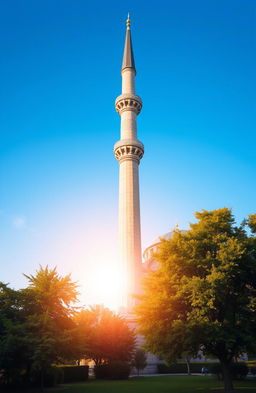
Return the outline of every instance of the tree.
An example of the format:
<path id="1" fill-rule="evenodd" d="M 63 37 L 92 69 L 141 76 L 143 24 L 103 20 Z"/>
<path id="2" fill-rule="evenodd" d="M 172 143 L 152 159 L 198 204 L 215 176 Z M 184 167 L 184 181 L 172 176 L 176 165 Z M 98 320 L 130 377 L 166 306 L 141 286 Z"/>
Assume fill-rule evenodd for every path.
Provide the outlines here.
<path id="1" fill-rule="evenodd" d="M 84 355 L 88 358 L 93 359 L 96 365 L 107 363 L 113 361 L 130 361 L 133 355 L 135 344 L 135 335 L 132 329 L 128 325 L 125 319 L 106 308 L 100 305 L 96 305 L 88 310 L 83 310 L 77 315 L 76 320 L 80 333 L 80 337 L 84 337 L 84 342 L 83 346 L 84 350 Z"/>
<path id="2" fill-rule="evenodd" d="M 17 369 L 26 368 L 26 359 L 24 355 L 28 349 L 24 327 L 25 321 L 21 311 L 21 296 L 20 292 L 9 288 L 7 284 L 0 282 L 0 371 L 1 369 L 0 378 L 0 383 L 6 385 L 7 385 L 14 381 L 16 382 L 19 377 L 19 373 L 17 373 Z"/>
<path id="3" fill-rule="evenodd" d="M 147 359 L 145 351 L 141 348 L 137 348 L 135 352 L 134 357 L 132 362 L 132 366 L 136 368 L 137 370 L 138 376 L 139 374 L 141 369 L 142 371 L 147 365 L 146 359 Z"/>
<path id="4" fill-rule="evenodd" d="M 185 351 L 195 356 L 201 349 L 205 355 L 210 355 L 218 358 L 222 368 L 225 387 L 225 391 L 230 391 L 233 387 L 230 368 L 234 358 L 247 351 L 255 349 L 256 341 L 256 215 L 252 215 L 240 225 L 236 224 L 230 209 L 224 208 L 218 210 L 198 212 L 194 214 L 198 222 L 190 225 L 190 229 L 184 234 L 175 229 L 173 237 L 169 240 L 162 240 L 160 248 L 156 257 L 159 263 L 159 269 L 147 275 L 144 282 L 144 291 L 136 310 L 141 334 L 146 338 L 146 347 L 149 351 L 161 355 L 169 360 L 179 358 Z"/>
<path id="5" fill-rule="evenodd" d="M 17 291 L 10 289 L 6 284 L 0 284 L 0 369 L 4 370 L 2 377 L 4 384 L 14 383 L 21 384 L 28 381 L 33 371 L 41 374 L 41 380 L 43 385 L 44 374 L 47 368 L 54 362 L 58 362 L 64 359 L 76 358 L 79 349 L 77 343 L 77 328 L 72 318 L 75 311 L 73 304 L 77 298 L 77 285 L 71 281 L 70 276 L 62 277 L 58 275 L 56 268 L 51 270 L 47 266 L 44 270 L 41 266 L 35 276 L 26 276 L 29 280 L 29 286 L 22 290 Z M 25 378 L 20 378 L 22 374 Z"/>
<path id="6" fill-rule="evenodd" d="M 42 313 L 47 313 L 51 319 L 55 321 L 60 327 L 66 327 L 71 321 L 70 317 L 73 315 L 76 309 L 73 304 L 77 302 L 78 291 L 77 290 L 78 285 L 71 280 L 70 274 L 64 277 L 60 276 L 55 268 L 49 269 L 47 265 L 44 269 L 40 265 L 40 269 L 36 272 L 36 276 L 23 274 L 29 280 L 29 285 L 25 292 L 34 295 L 33 307 L 37 306 L 37 312 Z"/>

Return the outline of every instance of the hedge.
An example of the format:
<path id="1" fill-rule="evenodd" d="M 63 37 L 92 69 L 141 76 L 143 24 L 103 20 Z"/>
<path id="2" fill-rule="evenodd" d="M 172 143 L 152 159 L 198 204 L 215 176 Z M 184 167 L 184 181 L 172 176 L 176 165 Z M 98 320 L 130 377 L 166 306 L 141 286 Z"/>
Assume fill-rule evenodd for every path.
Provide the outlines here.
<path id="1" fill-rule="evenodd" d="M 231 366 L 232 379 L 237 380 L 243 380 L 245 379 L 247 375 L 249 370 L 247 365 L 245 364 L 247 363 L 240 362 L 238 363 L 233 363 Z M 210 371 L 211 373 L 217 375 L 218 379 L 223 379 L 223 375 L 221 365 L 219 364 L 217 364 L 213 366 Z"/>
<path id="2" fill-rule="evenodd" d="M 256 375 L 256 367 L 254 366 L 253 366 L 249 367 L 249 368 L 252 375 Z"/>
<path id="3" fill-rule="evenodd" d="M 100 365 L 94 366 L 94 374 L 96 379 L 104 379 L 119 380 L 128 379 L 130 374 L 131 368 L 131 367 L 128 362 L 120 361 L 112 361 L 111 363 L 107 364 Z"/>
<path id="4" fill-rule="evenodd" d="M 201 373 L 202 368 L 205 367 L 209 370 L 209 373 L 217 375 L 219 379 L 222 379 L 222 371 L 220 363 L 216 362 L 195 362 L 190 364 L 190 373 Z M 168 373 L 172 374 L 187 373 L 187 364 L 183 362 L 184 363 L 179 363 L 173 364 L 169 366 L 165 364 L 157 364 L 158 369 L 158 373 L 163 374 Z M 238 363 L 232 363 L 232 369 L 233 379 L 241 380 L 245 378 L 248 373 L 248 368 L 246 363 L 240 362 Z M 252 369 L 252 374 L 254 371 Z"/>
<path id="5" fill-rule="evenodd" d="M 59 366 L 58 368 L 62 370 L 63 372 L 63 382 L 66 383 L 80 382 L 84 382 L 88 380 L 89 366 Z"/>
<path id="6" fill-rule="evenodd" d="M 246 365 L 248 366 L 249 370 L 250 371 L 252 375 L 256 375 L 256 360 L 248 360 L 250 361 L 246 361 Z"/>
<path id="7" fill-rule="evenodd" d="M 187 363 L 183 362 L 179 363 L 176 363 L 169 366 L 163 363 L 159 363 L 157 366 L 158 370 L 158 373 L 163 374 L 169 374 L 167 373 L 174 374 L 187 373 Z M 219 363 L 215 363 L 211 362 L 212 363 L 204 362 L 193 362 L 195 363 L 190 363 L 190 372 L 193 373 L 201 373 L 202 368 L 204 367 L 208 368 L 208 369 L 210 373 L 210 368 L 213 364 L 214 365 Z"/>
<path id="8" fill-rule="evenodd" d="M 63 383 L 64 377 L 64 373 L 62 369 L 60 368 L 55 366 L 51 366 L 46 369 L 43 374 L 43 386 L 46 387 L 53 387 L 59 384 Z M 40 387 L 42 382 L 41 379 L 41 372 L 38 370 L 32 370 L 30 374 L 30 385 L 34 387 Z"/>

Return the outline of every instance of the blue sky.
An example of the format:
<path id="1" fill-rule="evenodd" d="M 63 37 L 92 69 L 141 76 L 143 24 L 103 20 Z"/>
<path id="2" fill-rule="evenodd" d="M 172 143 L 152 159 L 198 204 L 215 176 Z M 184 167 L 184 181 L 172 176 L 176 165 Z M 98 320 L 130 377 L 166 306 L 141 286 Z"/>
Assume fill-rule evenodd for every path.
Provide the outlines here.
<path id="1" fill-rule="evenodd" d="M 254 0 L 166 1 L 151 2 L 142 1 L 118 2 L 88 2 L 81 0 L 43 0 L 33 1 L 10 0 L 0 3 L 0 257 L 0 279 L 17 288 L 27 285 L 22 273 L 34 273 L 40 264 L 56 266 L 61 274 L 72 273 L 72 277 L 81 283 L 82 302 L 91 303 L 99 301 L 93 277 L 116 260 L 117 240 L 118 167 L 113 155 L 113 145 L 119 138 L 120 120 L 114 109 L 114 100 L 121 90 L 120 73 L 127 11 L 131 13 L 133 42 L 137 72 L 137 93 L 142 97 L 144 106 L 138 120 L 139 139 L 145 144 L 145 155 L 140 166 L 142 239 L 144 248 L 158 236 L 172 229 L 177 222 L 184 230 L 193 219 L 193 211 L 231 206 L 238 221 L 256 211 L 255 203 L 256 185 L 255 62 L 256 31 L 255 26 L 256 4 Z"/>

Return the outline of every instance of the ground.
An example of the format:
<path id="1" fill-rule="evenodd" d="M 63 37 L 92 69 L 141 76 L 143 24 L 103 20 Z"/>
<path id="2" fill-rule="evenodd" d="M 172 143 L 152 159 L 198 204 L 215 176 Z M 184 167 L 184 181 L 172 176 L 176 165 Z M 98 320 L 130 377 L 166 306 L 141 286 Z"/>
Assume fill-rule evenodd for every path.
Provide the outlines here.
<path id="1" fill-rule="evenodd" d="M 87 383 L 81 384 L 64 385 L 63 388 L 58 388 L 58 393 L 121 393 L 182 393 L 219 393 L 222 391 L 223 385 L 212 377 L 194 376 L 159 376 L 155 377 L 146 377 L 132 378 L 127 381 L 91 381 Z M 252 379 L 248 378 L 246 381 L 242 381 L 235 384 L 238 393 L 256 393 L 256 378 Z"/>

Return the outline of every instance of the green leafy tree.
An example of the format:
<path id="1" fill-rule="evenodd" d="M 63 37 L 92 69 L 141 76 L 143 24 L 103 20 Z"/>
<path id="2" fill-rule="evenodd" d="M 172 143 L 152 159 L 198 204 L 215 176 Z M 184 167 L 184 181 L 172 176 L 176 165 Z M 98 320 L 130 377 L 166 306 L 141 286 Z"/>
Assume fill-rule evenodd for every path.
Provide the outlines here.
<path id="1" fill-rule="evenodd" d="M 132 362 L 132 366 L 135 368 L 136 368 L 138 375 L 140 374 L 140 370 L 143 370 L 147 365 L 147 357 L 145 351 L 141 348 L 137 348 L 135 352 L 134 357 Z"/>
<path id="2" fill-rule="evenodd" d="M 153 353 L 160 354 L 168 360 L 175 360 L 187 351 L 195 357 L 200 349 L 204 354 L 218 358 L 221 364 L 224 379 L 225 391 L 231 391 L 233 387 L 231 375 L 231 365 L 234 358 L 247 351 L 255 350 L 256 338 L 256 215 L 252 215 L 240 225 L 236 225 L 235 221 L 230 209 L 224 208 L 219 210 L 196 212 L 195 216 L 197 220 L 185 234 L 176 230 L 171 240 L 162 240 L 159 252 L 156 257 L 159 263 L 159 270 L 147 274 L 144 284 L 144 292 L 137 307 L 138 323 L 140 327 L 140 333 L 146 338 L 146 348 Z"/>
<path id="3" fill-rule="evenodd" d="M 135 344 L 135 335 L 133 330 L 128 325 L 125 319 L 106 308 L 98 304 L 97 306 L 91 307 L 90 310 L 83 310 L 77 315 L 76 319 L 80 332 L 80 337 L 84 337 L 84 355 L 88 358 L 94 360 L 95 364 L 98 365 L 114 361 L 131 361 L 133 355 Z"/>
<path id="4" fill-rule="evenodd" d="M 77 298 L 77 285 L 71 281 L 70 276 L 62 277 L 58 275 L 56 269 L 40 268 L 35 276 L 26 276 L 29 280 L 29 286 L 22 290 L 17 291 L 10 289 L 6 284 L 0 284 L 0 368 L 4 371 L 2 375 L 3 383 L 7 384 L 12 383 L 21 384 L 29 381 L 30 375 L 34 372 L 40 373 L 43 386 L 44 372 L 54 362 L 58 362 L 67 359 L 77 358 L 78 346 L 78 339 L 77 328 L 72 318 L 75 312 L 73 305 Z"/>
<path id="5" fill-rule="evenodd" d="M 65 327 L 69 326 L 72 320 L 70 318 L 76 310 L 73 304 L 77 302 L 78 291 L 77 290 L 78 285 L 71 280 L 70 274 L 64 277 L 60 276 L 55 268 L 51 269 L 40 266 L 40 269 L 36 272 L 36 276 L 23 274 L 29 280 L 29 284 L 26 290 L 27 293 L 34 296 L 34 300 L 32 303 L 33 307 L 37 306 L 36 311 L 40 313 L 47 313 L 52 320 L 61 327 Z"/>
<path id="6" fill-rule="evenodd" d="M 21 370 L 29 369 L 28 361 L 27 357 L 29 353 L 29 347 L 25 327 L 26 319 L 22 309 L 22 296 L 21 292 L 9 288 L 7 284 L 0 283 L 0 367 L 1 371 L 0 376 L 0 383 L 4 385 L 15 384 L 21 383 Z"/>

